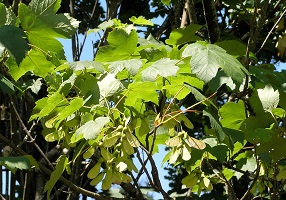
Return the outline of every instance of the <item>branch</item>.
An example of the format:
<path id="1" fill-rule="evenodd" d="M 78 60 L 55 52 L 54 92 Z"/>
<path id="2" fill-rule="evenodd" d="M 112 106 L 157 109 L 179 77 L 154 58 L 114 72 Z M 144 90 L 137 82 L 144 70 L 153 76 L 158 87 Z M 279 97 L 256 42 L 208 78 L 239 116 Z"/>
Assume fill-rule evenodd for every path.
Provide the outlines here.
<path id="1" fill-rule="evenodd" d="M 151 166 L 152 170 L 151 172 L 153 179 L 154 185 L 155 185 L 157 190 L 163 195 L 164 199 L 165 200 L 173 199 L 164 191 L 164 189 L 162 187 L 159 177 L 158 169 L 157 168 L 154 160 L 152 156 L 148 151 L 147 149 L 146 149 L 142 146 L 140 146 L 142 150 L 144 150 L 146 153 L 149 159 Z"/>
<path id="2" fill-rule="evenodd" d="M 122 198 L 118 198 L 106 197 L 101 195 L 97 193 L 92 192 L 78 186 L 72 183 L 68 180 L 62 176 L 58 180 L 67 186 L 72 190 L 75 192 L 80 193 L 83 195 L 94 198 L 98 200 L 123 200 Z M 10 142 L 6 137 L 1 134 L 0 135 L 0 140 L 2 141 L 12 148 L 17 152 L 22 155 L 30 155 L 24 151 L 16 146 L 14 143 Z M 46 175 L 51 176 L 52 172 L 52 171 L 40 163 L 38 163 L 40 170 L 46 174 Z"/>
<path id="3" fill-rule="evenodd" d="M 220 30 L 218 25 L 218 21 L 216 11 L 215 2 L 212 0 L 202 0 L 204 13 L 205 18 L 207 27 L 209 40 L 212 44 L 220 40 Z"/>
<path id="4" fill-rule="evenodd" d="M 138 174 L 134 182 L 138 182 L 140 177 L 143 173 L 143 171 L 145 172 L 148 180 L 150 184 L 154 184 L 153 183 L 152 179 L 146 167 L 147 161 L 148 163 L 148 157 L 144 162 L 143 164 L 143 161 L 140 156 L 140 153 L 136 147 L 136 149 L 137 157 L 139 161 L 142 166 L 142 168 L 140 169 Z"/>
<path id="5" fill-rule="evenodd" d="M 187 26 L 189 24 L 195 24 L 197 23 L 197 19 L 195 10 L 195 6 L 193 0 L 186 0 L 185 3 L 183 10 L 183 12 L 181 22 L 181 26 L 179 27 L 183 28 Z"/>

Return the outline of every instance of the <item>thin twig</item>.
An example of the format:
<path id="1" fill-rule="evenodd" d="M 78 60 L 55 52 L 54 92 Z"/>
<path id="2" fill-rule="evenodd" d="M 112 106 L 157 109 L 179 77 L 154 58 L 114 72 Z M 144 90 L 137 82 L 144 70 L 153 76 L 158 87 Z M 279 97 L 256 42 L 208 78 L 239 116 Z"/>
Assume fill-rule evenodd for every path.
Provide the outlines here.
<path id="1" fill-rule="evenodd" d="M 279 23 L 286 13 L 286 9 L 285 9 L 278 19 L 277 21 L 271 29 L 263 42 L 260 48 L 256 53 L 256 54 L 260 52 L 269 38 L 275 28 Z"/>
<path id="2" fill-rule="evenodd" d="M 79 59 L 82 53 L 83 49 L 84 46 L 87 38 L 87 33 L 90 26 L 92 20 L 94 16 L 96 8 L 98 1 L 99 0 L 96 0 L 94 4 L 92 12 L 90 18 L 90 20 L 85 32 L 83 41 L 81 45 L 80 46 L 78 58 Z"/>
<path id="3" fill-rule="evenodd" d="M 46 156 L 42 150 L 38 145 L 39 144 L 35 143 L 35 139 L 32 136 L 22 120 L 17 110 L 13 101 L 14 100 L 11 100 L 11 104 L 18 120 L 19 120 L 19 122 L 27 136 L 28 136 L 35 147 L 39 152 L 43 158 L 44 158 L 51 168 L 52 169 L 54 170 L 55 169 L 51 162 L 50 161 Z"/>
<path id="4" fill-rule="evenodd" d="M 139 161 L 142 166 L 142 167 L 139 172 L 137 177 L 136 178 L 134 182 L 138 182 L 141 175 L 142 173 L 143 175 L 143 169 L 146 174 L 148 180 L 150 184 L 154 184 L 153 183 L 152 179 L 146 167 L 146 165 L 149 159 L 147 158 L 143 163 L 143 160 L 141 159 L 139 150 L 136 148 L 137 157 Z M 139 175 L 140 173 L 140 177 Z"/>

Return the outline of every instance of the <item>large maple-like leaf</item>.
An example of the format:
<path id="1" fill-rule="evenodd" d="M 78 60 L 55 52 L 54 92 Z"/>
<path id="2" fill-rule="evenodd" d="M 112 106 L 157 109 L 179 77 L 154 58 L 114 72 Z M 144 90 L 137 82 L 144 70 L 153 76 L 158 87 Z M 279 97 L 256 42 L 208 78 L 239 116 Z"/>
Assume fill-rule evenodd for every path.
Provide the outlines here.
<path id="1" fill-rule="evenodd" d="M 204 42 L 196 42 L 198 43 L 191 44 L 186 47 L 182 54 L 183 57 L 191 56 L 190 64 L 193 72 L 199 78 L 205 82 L 209 82 L 213 78 L 215 77 L 217 73 L 219 68 L 223 69 L 226 75 L 230 76 L 236 83 L 241 84 L 243 81 L 243 79 L 248 72 L 239 61 L 230 55 L 226 53 L 226 51 L 220 47 L 216 45 L 212 44 L 208 44 Z"/>

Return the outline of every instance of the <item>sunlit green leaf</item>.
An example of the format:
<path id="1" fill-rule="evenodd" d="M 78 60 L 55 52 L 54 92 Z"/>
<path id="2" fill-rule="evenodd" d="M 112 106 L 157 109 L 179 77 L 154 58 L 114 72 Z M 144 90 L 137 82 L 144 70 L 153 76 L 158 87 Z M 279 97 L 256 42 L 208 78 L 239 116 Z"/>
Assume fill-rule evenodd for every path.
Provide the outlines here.
<path id="1" fill-rule="evenodd" d="M 195 173 L 192 173 L 190 174 L 184 178 L 182 180 L 182 184 L 187 185 L 185 186 L 189 188 L 193 188 L 193 186 L 197 184 L 198 178 Z"/>
<path id="2" fill-rule="evenodd" d="M 238 101 L 238 103 L 230 102 L 228 102 L 220 108 L 219 113 L 221 114 L 221 118 L 220 121 L 223 126 L 224 127 L 238 130 L 240 127 L 242 123 L 246 118 L 245 113 L 245 109 L 244 104 L 242 101 Z"/>
<path id="3" fill-rule="evenodd" d="M 83 106 L 83 99 L 81 98 L 74 98 L 74 99 L 70 101 L 69 105 L 66 106 L 59 114 L 55 119 L 55 121 L 57 121 L 55 125 L 56 129 L 58 127 L 60 123 L 72 114 L 78 110 Z"/>
<path id="4" fill-rule="evenodd" d="M 270 111 L 278 106 L 279 100 L 280 100 L 279 95 L 279 91 L 277 90 L 274 91 L 274 90 L 271 85 L 266 85 L 265 88 L 257 90 L 259 98 L 260 98 L 262 105 L 265 111 Z"/>
<path id="5" fill-rule="evenodd" d="M 94 120 L 95 121 L 90 121 L 81 126 L 80 128 L 76 130 L 75 135 L 78 137 L 83 134 L 83 135 L 86 140 L 90 140 L 95 139 L 100 132 L 101 130 L 110 120 L 108 117 L 99 117 Z"/>
<path id="6" fill-rule="evenodd" d="M 132 59 L 128 60 L 118 61 L 113 62 L 108 66 L 109 68 L 111 73 L 116 74 L 124 69 L 128 69 L 127 70 L 132 76 L 136 75 L 139 70 L 142 66 L 142 61 L 138 59 Z"/>
<path id="7" fill-rule="evenodd" d="M 195 34 L 198 30 L 202 28 L 202 26 L 197 24 L 192 24 L 184 28 L 179 28 L 172 31 L 170 35 L 169 39 L 165 40 L 166 44 L 173 45 L 180 45 L 193 41 L 197 41 L 201 40 L 201 38 Z"/>
<path id="8" fill-rule="evenodd" d="M 145 81 L 155 81 L 158 75 L 163 76 L 161 77 L 176 76 L 176 74 L 179 69 L 179 67 L 175 64 L 179 61 L 175 60 L 171 60 L 168 58 L 164 58 L 155 62 L 150 66 L 142 71 L 142 80 Z"/>
<path id="9" fill-rule="evenodd" d="M 215 77 L 217 73 L 219 68 L 223 69 L 226 75 L 230 76 L 235 82 L 241 84 L 246 73 L 247 75 L 248 73 L 244 67 L 240 62 L 230 55 L 226 53 L 226 51 L 218 46 L 213 44 L 207 44 L 202 42 L 198 42 L 193 44 L 188 45 L 183 51 L 182 56 L 185 57 L 191 56 L 190 66 L 191 64 L 192 73 L 196 74 L 198 78 L 199 78 L 205 82 L 209 82 L 213 78 Z"/>
<path id="10" fill-rule="evenodd" d="M 113 95 L 118 92 L 122 90 L 124 87 L 120 80 L 116 79 L 114 74 L 107 74 L 107 76 L 102 79 L 102 80 L 98 82 L 99 89 L 100 91 L 100 95 L 102 98 L 106 98 Z"/>
<path id="11" fill-rule="evenodd" d="M 105 69 L 102 63 L 97 62 L 93 61 L 77 61 L 73 62 L 67 63 L 70 68 L 75 71 L 81 71 L 90 70 L 94 70 L 98 72 L 102 73 L 106 70 Z"/>
<path id="12" fill-rule="evenodd" d="M 126 93 L 126 95 L 125 104 L 129 106 L 134 106 L 134 103 L 135 105 L 137 99 L 140 99 L 146 102 L 150 101 L 156 104 L 158 104 L 159 99 L 158 98 L 158 94 L 156 90 L 159 89 L 159 88 L 155 82 L 135 82 L 128 85 L 128 90 Z M 144 90 L 141 89 L 144 88 Z"/>
<path id="13" fill-rule="evenodd" d="M 52 63 L 46 59 L 46 57 L 41 51 L 35 50 L 31 49 L 33 50 L 30 50 L 25 58 L 21 63 L 19 67 L 15 66 L 9 68 L 9 71 L 15 80 L 17 80 L 26 73 L 30 71 L 31 72 L 32 72 L 36 75 L 44 78 L 48 73 L 53 71 L 55 67 Z"/>
<path id="14" fill-rule="evenodd" d="M 154 26 L 154 24 L 149 20 L 148 20 L 141 16 L 137 17 L 136 16 L 132 16 L 132 17 L 128 19 L 135 24 L 140 25 L 145 25 Z"/>
<path id="15" fill-rule="evenodd" d="M 99 50 L 95 59 L 96 61 L 109 62 L 121 60 L 131 59 L 134 58 L 133 55 L 137 45 L 138 38 L 137 34 L 135 30 L 132 30 L 129 35 L 125 30 L 121 29 L 116 29 L 112 31 L 108 34 L 107 42 L 108 40 L 109 45 L 105 46 L 99 48 Z"/>

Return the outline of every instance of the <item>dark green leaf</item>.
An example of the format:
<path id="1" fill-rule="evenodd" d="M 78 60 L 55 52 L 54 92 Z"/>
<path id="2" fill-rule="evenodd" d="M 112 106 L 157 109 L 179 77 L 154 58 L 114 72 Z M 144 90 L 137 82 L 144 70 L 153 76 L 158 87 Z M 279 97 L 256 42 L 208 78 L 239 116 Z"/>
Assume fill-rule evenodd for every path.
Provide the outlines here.
<path id="1" fill-rule="evenodd" d="M 218 137 L 219 142 L 222 142 L 225 138 L 225 134 L 219 121 L 210 113 L 205 110 L 204 109 L 203 114 L 204 116 L 208 116 L 210 120 L 211 125 L 215 132 L 217 139 Z"/>
<path id="2" fill-rule="evenodd" d="M 28 50 L 28 45 L 25 39 L 24 40 L 25 35 L 24 31 L 21 29 L 14 26 L 6 25 L 1 27 L 0 28 L 0 47 L 5 47 L 7 51 L 8 51 L 10 55 L 19 65 L 21 61 L 22 61 L 25 56 L 25 55 Z"/>
<path id="3" fill-rule="evenodd" d="M 9 95 L 13 94 L 15 91 L 14 84 L 1 74 L 0 75 L 0 86 L 1 90 Z"/>
<path id="4" fill-rule="evenodd" d="M 47 198 L 50 199 L 50 194 L 55 185 L 58 180 L 62 175 L 65 169 L 67 164 L 68 164 L 68 159 L 65 155 L 61 155 L 59 159 L 57 164 L 56 167 L 55 171 L 53 171 L 50 177 L 49 181 L 47 181 L 44 188 L 44 192 L 47 192 Z"/>

